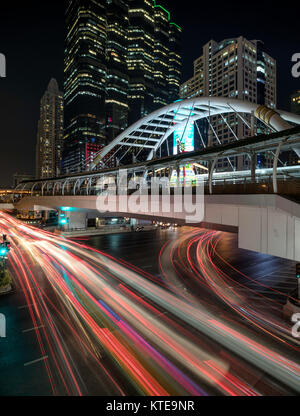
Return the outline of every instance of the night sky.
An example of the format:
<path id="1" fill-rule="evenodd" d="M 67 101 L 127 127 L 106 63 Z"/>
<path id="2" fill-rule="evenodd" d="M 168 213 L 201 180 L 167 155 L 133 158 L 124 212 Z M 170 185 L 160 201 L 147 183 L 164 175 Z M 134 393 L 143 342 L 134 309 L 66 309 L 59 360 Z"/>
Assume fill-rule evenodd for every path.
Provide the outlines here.
<path id="1" fill-rule="evenodd" d="M 28 0 L 17 6 L 15 2 L 2 2 L 0 12 L 0 53 L 5 54 L 7 61 L 7 78 L 0 78 L 0 137 L 1 141 L 0 158 L 0 187 L 12 186 L 12 177 L 15 172 L 33 174 L 35 169 L 35 152 L 37 129 L 37 123 L 39 116 L 39 102 L 52 76 L 58 80 L 61 89 L 63 85 L 64 17 L 64 0 Z M 188 0 L 161 0 L 160 4 L 171 10 L 172 20 L 183 27 L 183 82 L 193 75 L 193 61 L 202 54 L 202 46 L 211 39 L 220 40 L 241 35 L 249 39 L 259 39 L 265 42 L 265 51 L 277 60 L 278 80 L 278 108 L 289 110 L 289 95 L 300 87 L 300 78 L 296 79 L 291 76 L 291 58 L 294 53 L 300 53 L 300 12 L 300 5 L 297 10 L 294 2 L 288 1 L 281 2 L 281 8 L 271 1 L 257 0 L 224 2 Z"/>

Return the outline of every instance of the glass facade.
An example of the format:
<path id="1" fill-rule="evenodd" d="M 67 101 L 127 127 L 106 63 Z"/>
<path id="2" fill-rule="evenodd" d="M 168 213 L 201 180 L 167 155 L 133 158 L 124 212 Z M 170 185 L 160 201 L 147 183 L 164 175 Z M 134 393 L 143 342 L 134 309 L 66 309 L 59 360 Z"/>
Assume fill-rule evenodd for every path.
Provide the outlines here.
<path id="1" fill-rule="evenodd" d="M 106 117 L 106 136 L 108 141 L 112 141 L 121 131 L 125 130 L 128 124 L 128 113 L 129 109 L 127 95 L 128 95 L 129 79 L 127 64 L 128 36 L 127 38 L 129 24 L 128 7 L 128 1 L 116 0 L 107 1 L 107 38 L 106 51 L 107 73 L 105 109 Z"/>
<path id="2" fill-rule="evenodd" d="M 40 118 L 38 122 L 37 147 L 36 150 L 36 177 L 40 179 L 45 178 L 54 177 L 60 174 L 62 157 L 63 137 L 63 93 L 59 91 L 58 85 L 56 79 L 51 79 L 47 89 L 40 102 Z"/>
<path id="3" fill-rule="evenodd" d="M 248 40 L 241 36 L 237 38 L 226 39 L 220 42 L 212 40 L 203 46 L 203 54 L 194 63 L 194 77 L 182 84 L 180 88 L 180 97 L 184 99 L 199 96 L 227 97 L 264 105 L 275 110 L 277 101 L 276 84 L 276 61 L 265 52 L 263 42 L 256 40 Z M 207 142 L 209 146 L 228 143 L 239 138 L 249 137 L 254 133 L 251 128 L 252 122 L 251 115 L 244 115 L 244 119 L 248 122 L 248 126 L 234 113 L 230 113 L 223 118 L 219 116 L 209 116 L 210 127 L 208 131 Z M 237 158 L 223 159 L 218 160 L 217 168 L 226 170 L 250 168 L 250 159 L 246 156 Z M 265 125 L 258 121 L 253 130 L 259 134 L 266 131 Z M 261 160 L 267 168 L 271 161 L 261 154 Z"/>
<path id="4" fill-rule="evenodd" d="M 145 115 L 154 110 L 154 50 L 155 42 L 154 37 L 155 33 L 154 14 L 154 5 L 153 1 L 139 0 L 130 0 L 129 19 L 130 25 L 128 35 L 128 67 L 130 79 L 130 83 L 128 99 L 130 109 L 129 124 L 133 123 Z"/>
<path id="5" fill-rule="evenodd" d="M 105 104 L 107 69 L 106 60 L 107 27 L 106 0 L 73 0 L 68 2 L 66 13 L 66 21 L 67 29 L 65 51 L 65 81 L 64 90 L 65 112 L 64 155 L 64 170 L 67 171 L 70 166 L 78 165 L 80 171 L 86 159 L 85 148 L 86 143 L 105 144 Z"/>
<path id="6" fill-rule="evenodd" d="M 78 166 L 78 170 L 83 170 L 87 160 L 86 144 L 103 146 L 111 141 L 131 124 L 160 107 L 178 99 L 181 79 L 181 56 L 180 52 L 181 28 L 172 22 L 168 11 L 153 0 L 69 0 L 66 12 L 67 29 L 65 53 L 65 120 L 64 149 L 64 171 L 71 167 Z"/>

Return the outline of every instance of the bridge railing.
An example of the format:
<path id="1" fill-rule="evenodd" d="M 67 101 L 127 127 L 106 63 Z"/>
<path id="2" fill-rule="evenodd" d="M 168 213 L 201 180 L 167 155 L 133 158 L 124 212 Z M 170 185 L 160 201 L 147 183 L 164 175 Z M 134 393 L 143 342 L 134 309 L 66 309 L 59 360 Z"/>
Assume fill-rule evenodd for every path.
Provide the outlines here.
<path id="1" fill-rule="evenodd" d="M 228 178 L 213 180 L 213 194 L 274 194 L 272 175 L 258 177 L 254 180 L 249 177 L 242 177 Z M 102 195 L 106 192 L 114 193 L 115 192 L 124 194 L 125 188 L 119 188 L 114 185 L 116 184 L 101 186 L 100 184 L 91 186 L 86 182 L 84 182 L 74 190 L 74 186 L 66 186 L 63 193 L 61 188 L 54 189 L 44 190 L 42 196 L 97 196 Z M 286 175 L 279 178 L 277 182 L 278 185 L 277 194 L 281 195 L 285 195 L 300 201 L 300 178 L 292 178 Z M 150 180 L 144 183 L 144 187 L 142 193 L 147 193 L 151 194 Z M 208 178 L 204 179 L 204 193 L 209 194 Z M 193 185 L 194 193 L 196 190 L 196 185 L 203 182 L 203 177 L 200 182 L 199 178 L 190 183 Z M 32 194 L 32 196 L 42 197 L 41 191 L 37 189 Z M 173 194 L 174 190 L 177 185 L 172 182 L 169 188 L 171 194 Z M 139 188 L 138 184 L 135 189 L 131 189 L 127 191 L 128 195 L 136 192 Z M 162 195 L 164 186 L 160 186 L 160 192 Z M 182 183 L 178 186 L 182 187 L 184 184 Z"/>
<path id="2" fill-rule="evenodd" d="M 213 190 L 213 194 L 274 194 L 272 179 L 271 177 L 268 181 L 252 182 L 244 181 L 244 183 L 224 183 L 220 183 L 214 184 Z M 290 180 L 279 180 L 277 194 L 285 196 L 289 196 L 300 201 L 300 179 Z M 205 193 L 208 194 L 209 192 L 209 187 L 205 185 Z"/>

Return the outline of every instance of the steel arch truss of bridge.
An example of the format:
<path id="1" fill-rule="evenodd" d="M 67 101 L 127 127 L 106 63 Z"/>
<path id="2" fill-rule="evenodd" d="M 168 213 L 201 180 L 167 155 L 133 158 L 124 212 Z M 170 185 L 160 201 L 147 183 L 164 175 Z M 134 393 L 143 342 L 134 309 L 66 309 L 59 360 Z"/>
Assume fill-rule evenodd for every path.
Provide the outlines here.
<path id="1" fill-rule="evenodd" d="M 191 163 L 198 164 L 201 169 L 205 163 L 209 168 L 202 169 L 202 175 L 211 195 L 213 192 L 213 185 L 221 182 L 225 184 L 239 184 L 253 183 L 265 187 L 264 183 L 270 183 L 270 193 L 278 193 L 277 181 L 282 179 L 286 182 L 300 181 L 300 166 L 278 167 L 278 160 L 281 151 L 285 151 L 300 147 L 300 125 L 283 131 L 274 133 L 245 138 L 241 140 L 200 150 L 147 161 L 121 167 L 102 169 L 98 171 L 78 173 L 57 178 L 49 178 L 40 180 L 26 181 L 18 185 L 15 191 L 16 199 L 20 199 L 20 192 L 27 190 L 31 196 L 64 196 L 71 195 L 75 196 L 94 195 L 101 193 L 99 186 L 107 177 L 117 181 L 122 169 L 126 170 L 130 177 L 142 177 L 146 179 L 148 175 L 153 176 L 170 176 L 174 170 L 179 170 L 181 166 Z M 248 155 L 251 161 L 255 160 L 255 154 L 266 151 L 274 153 L 273 168 L 257 170 L 255 164 L 251 163 L 251 171 L 221 172 L 215 172 L 216 163 L 221 158 Z"/>
<path id="2" fill-rule="evenodd" d="M 31 194 L 48 195 L 89 195 L 95 192 L 97 182 L 107 176 L 117 176 L 118 169 L 126 169 L 133 174 L 146 177 L 148 172 L 156 172 L 164 170 L 164 175 L 169 176 L 173 169 L 178 169 L 188 163 L 206 163 L 208 173 L 207 178 L 210 193 L 212 193 L 213 181 L 218 160 L 247 154 L 252 162 L 256 153 L 268 151 L 273 154 L 273 168 L 271 172 L 274 193 L 277 193 L 278 160 L 281 151 L 293 149 L 300 157 L 300 126 L 300 116 L 283 111 L 275 110 L 259 105 L 244 101 L 219 97 L 199 97 L 187 100 L 179 101 L 155 111 L 137 122 L 122 133 L 107 146 L 100 151 L 93 161 L 89 161 L 89 170 L 83 171 L 78 169 L 63 176 L 55 178 L 39 179 L 21 183 L 15 190 L 30 190 Z M 172 155 L 162 158 L 157 157 L 157 152 L 163 145 L 167 145 L 168 139 L 176 130 L 181 129 L 184 135 L 188 124 L 200 120 L 206 120 L 216 138 L 217 145 L 208 147 L 202 139 L 203 148 L 197 151 Z M 235 140 L 223 146 L 210 120 L 215 116 L 220 116 L 224 123 L 232 133 Z M 226 115 L 236 113 L 236 117 L 244 123 L 252 134 L 248 137 L 241 138 L 237 137 L 227 120 Z M 125 166 L 120 163 L 114 168 L 106 168 L 105 163 L 110 158 L 118 158 L 119 162 L 131 151 L 136 155 L 135 164 Z M 266 126 L 269 133 L 256 136 L 253 127 L 255 118 Z M 251 180 L 255 179 L 255 164 L 251 162 Z M 146 151 L 142 158 L 138 159 L 142 151 Z M 231 172 L 232 177 L 236 176 L 236 172 Z M 199 132 L 200 138 L 202 138 L 201 130 Z"/>
<path id="3" fill-rule="evenodd" d="M 150 160 L 156 157 L 164 145 L 167 148 L 165 153 L 170 155 L 168 138 L 177 130 L 183 131 L 183 137 L 189 123 L 194 123 L 197 129 L 202 142 L 203 147 L 207 147 L 197 123 L 198 120 L 206 120 L 209 126 L 211 133 L 215 138 L 217 143 L 222 144 L 210 118 L 219 115 L 237 142 L 240 139 L 227 120 L 226 115 L 230 113 L 235 115 L 250 131 L 250 136 L 255 136 L 255 121 L 259 120 L 268 128 L 270 132 L 282 131 L 292 127 L 291 123 L 300 124 L 300 116 L 278 110 L 274 110 L 261 105 L 239 100 L 220 97 L 195 97 L 197 98 L 179 101 L 164 107 L 148 115 L 128 128 L 109 144 L 99 152 L 97 156 L 91 161 L 86 161 L 85 166 L 90 170 L 95 170 L 96 168 L 108 166 L 111 159 L 116 159 L 120 165 L 126 156 L 132 153 L 136 161 L 145 160 Z M 69 173 L 78 171 L 78 166 L 72 168 Z M 81 165 L 80 170 L 84 170 Z M 300 150 L 298 154 L 300 157 Z"/>

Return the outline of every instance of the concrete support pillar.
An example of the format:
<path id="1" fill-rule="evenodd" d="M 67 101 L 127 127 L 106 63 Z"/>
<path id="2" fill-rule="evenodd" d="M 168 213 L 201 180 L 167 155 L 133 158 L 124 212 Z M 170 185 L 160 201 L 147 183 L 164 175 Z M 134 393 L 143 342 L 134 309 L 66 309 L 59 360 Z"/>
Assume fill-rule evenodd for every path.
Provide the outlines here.
<path id="1" fill-rule="evenodd" d="M 88 219 L 87 213 L 81 212 L 75 212 L 71 211 L 66 213 L 66 217 L 68 218 L 68 226 L 69 230 L 76 229 L 82 229 L 86 230 L 87 228 L 87 217 Z"/>
<path id="2" fill-rule="evenodd" d="M 50 211 L 46 210 L 42 212 L 42 217 L 45 223 L 49 218 L 50 216 Z"/>
<path id="3" fill-rule="evenodd" d="M 278 161 L 282 146 L 285 140 L 282 140 L 277 148 L 276 152 L 274 156 L 273 169 L 273 191 L 276 195 L 278 192 L 277 173 Z"/>

